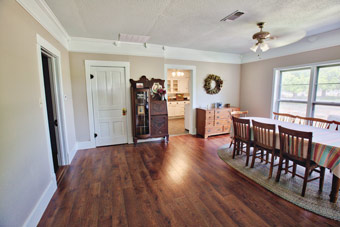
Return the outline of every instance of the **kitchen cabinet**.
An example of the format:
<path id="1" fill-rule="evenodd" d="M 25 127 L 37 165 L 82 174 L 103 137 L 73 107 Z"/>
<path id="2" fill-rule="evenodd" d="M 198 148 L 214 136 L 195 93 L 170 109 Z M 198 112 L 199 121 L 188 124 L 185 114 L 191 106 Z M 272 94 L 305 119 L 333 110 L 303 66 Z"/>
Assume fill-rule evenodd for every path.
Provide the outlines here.
<path id="1" fill-rule="evenodd" d="M 179 92 L 179 80 L 175 79 L 173 79 L 172 82 L 172 92 L 174 93 Z"/>
<path id="2" fill-rule="evenodd" d="M 189 78 L 183 77 L 184 78 L 180 78 L 172 79 L 167 80 L 167 89 L 169 93 L 189 93 Z"/>
<path id="3" fill-rule="evenodd" d="M 171 80 L 167 80 L 167 92 L 170 93 L 172 92 L 171 87 L 172 87 L 171 82 Z"/>
<path id="4" fill-rule="evenodd" d="M 179 117 L 184 116 L 184 108 L 185 104 L 191 103 L 189 102 L 191 101 L 169 101 L 168 104 L 168 113 L 169 117 Z"/>
<path id="5" fill-rule="evenodd" d="M 179 82 L 179 93 L 189 93 L 189 78 L 181 78 Z"/>

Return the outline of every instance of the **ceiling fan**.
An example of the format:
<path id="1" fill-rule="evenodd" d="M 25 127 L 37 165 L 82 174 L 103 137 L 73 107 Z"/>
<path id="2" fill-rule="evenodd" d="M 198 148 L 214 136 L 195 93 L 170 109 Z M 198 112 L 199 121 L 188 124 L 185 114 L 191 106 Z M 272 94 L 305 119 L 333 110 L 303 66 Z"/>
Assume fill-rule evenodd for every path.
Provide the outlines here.
<path id="1" fill-rule="evenodd" d="M 255 33 L 252 38 L 255 40 L 257 40 L 257 43 L 253 45 L 250 49 L 254 52 L 256 52 L 259 46 L 263 53 L 269 49 L 269 45 L 265 42 L 264 41 L 269 39 L 272 38 L 270 33 L 262 30 L 264 25 L 264 22 L 260 22 L 256 25 L 260 28 L 260 32 Z"/>
<path id="2" fill-rule="evenodd" d="M 266 22 L 261 22 L 257 23 L 257 25 L 260 29 L 260 31 L 254 34 L 252 38 L 257 41 L 250 49 L 254 52 L 256 52 L 259 47 L 263 53 L 271 48 L 269 47 L 273 48 L 281 47 L 298 41 L 304 37 L 305 37 L 306 33 L 306 32 L 301 30 L 299 31 L 295 31 L 292 33 L 281 36 L 279 38 L 276 36 L 271 36 L 270 32 L 264 31 L 263 32 L 263 27 L 265 23 Z M 268 44 L 269 41 L 270 45 L 270 47 Z"/>

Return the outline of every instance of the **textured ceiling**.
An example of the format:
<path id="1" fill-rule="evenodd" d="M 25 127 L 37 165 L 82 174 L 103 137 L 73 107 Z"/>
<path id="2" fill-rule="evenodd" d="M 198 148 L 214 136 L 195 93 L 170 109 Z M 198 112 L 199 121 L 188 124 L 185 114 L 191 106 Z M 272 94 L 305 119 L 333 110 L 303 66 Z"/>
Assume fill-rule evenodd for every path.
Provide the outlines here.
<path id="1" fill-rule="evenodd" d="M 340 0 L 206 0 L 94 0 L 45 0 L 71 37 L 80 37 L 116 40 L 119 33 L 151 36 L 149 43 L 170 46 L 231 53 L 244 53 L 249 52 L 249 48 L 254 42 L 251 38 L 253 33 L 257 32 L 256 22 L 262 21 L 266 22 L 264 30 L 268 31 L 273 35 L 278 36 L 277 42 L 285 38 L 293 40 L 304 35 L 308 36 L 340 28 Z M 220 19 L 236 10 L 242 11 L 246 13 L 235 21 L 220 22 Z M 290 35 L 298 34 L 296 38 Z"/>

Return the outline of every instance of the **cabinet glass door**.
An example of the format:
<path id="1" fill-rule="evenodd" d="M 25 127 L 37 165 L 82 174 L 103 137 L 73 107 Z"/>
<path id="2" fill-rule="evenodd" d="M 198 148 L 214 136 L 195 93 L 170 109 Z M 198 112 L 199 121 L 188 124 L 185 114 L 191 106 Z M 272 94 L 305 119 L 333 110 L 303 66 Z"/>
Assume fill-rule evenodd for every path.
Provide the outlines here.
<path id="1" fill-rule="evenodd" d="M 179 92 L 179 85 L 178 80 L 173 80 L 172 83 L 173 81 L 172 85 L 172 89 L 174 89 L 171 91 L 175 92 Z"/>
<path id="2" fill-rule="evenodd" d="M 135 108 L 136 117 L 135 115 L 136 121 L 136 135 L 146 135 L 150 134 L 150 124 L 149 119 L 150 115 L 149 110 L 150 105 L 149 100 L 149 91 L 144 89 L 145 90 L 137 90 L 135 93 L 136 97 L 135 98 Z"/>
<path id="3" fill-rule="evenodd" d="M 170 92 L 171 92 L 171 80 L 167 80 L 167 91 Z"/>

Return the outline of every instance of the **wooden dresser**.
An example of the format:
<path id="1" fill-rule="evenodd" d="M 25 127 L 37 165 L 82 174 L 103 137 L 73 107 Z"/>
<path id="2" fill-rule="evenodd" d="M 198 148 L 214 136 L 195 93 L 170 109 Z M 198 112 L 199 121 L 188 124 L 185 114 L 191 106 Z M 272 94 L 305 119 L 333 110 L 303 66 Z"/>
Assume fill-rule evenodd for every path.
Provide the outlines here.
<path id="1" fill-rule="evenodd" d="M 197 108 L 196 111 L 196 122 L 197 134 L 202 136 L 205 138 L 212 135 L 217 135 L 221 134 L 230 133 L 230 130 L 232 122 L 230 112 L 238 110 L 240 110 L 240 108 L 236 107 L 232 107 L 228 108 L 210 109 L 205 109 Z"/>

